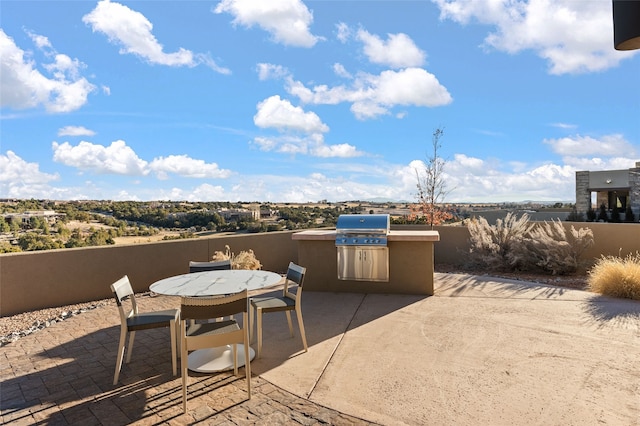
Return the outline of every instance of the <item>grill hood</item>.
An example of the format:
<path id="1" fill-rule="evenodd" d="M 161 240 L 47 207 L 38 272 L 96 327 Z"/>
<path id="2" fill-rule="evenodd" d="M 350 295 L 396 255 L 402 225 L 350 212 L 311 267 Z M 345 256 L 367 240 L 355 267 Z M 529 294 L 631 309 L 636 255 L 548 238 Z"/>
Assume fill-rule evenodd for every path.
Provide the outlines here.
<path id="1" fill-rule="evenodd" d="M 336 232 L 344 234 L 368 234 L 372 233 L 377 234 L 388 234 L 390 227 L 390 216 L 387 214 L 373 214 L 369 215 L 349 214 L 339 215 L 336 227 Z"/>

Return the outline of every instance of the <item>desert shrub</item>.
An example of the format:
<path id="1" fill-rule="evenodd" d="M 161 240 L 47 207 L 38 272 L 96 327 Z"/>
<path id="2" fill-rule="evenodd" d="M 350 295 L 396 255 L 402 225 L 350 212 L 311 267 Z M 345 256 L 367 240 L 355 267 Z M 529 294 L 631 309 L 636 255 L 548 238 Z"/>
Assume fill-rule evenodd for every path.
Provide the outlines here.
<path id="1" fill-rule="evenodd" d="M 610 220 L 609 219 L 606 207 L 604 204 L 601 204 L 597 218 L 597 221 L 607 222 Z"/>
<path id="2" fill-rule="evenodd" d="M 578 213 L 576 207 L 574 206 L 569 214 L 566 219 L 566 221 L 577 222 L 581 222 L 585 221 L 584 216 L 582 213 Z"/>
<path id="3" fill-rule="evenodd" d="M 521 245 L 532 226 L 529 222 L 529 215 L 524 214 L 519 218 L 514 214 L 509 212 L 504 219 L 498 219 L 495 225 L 490 225 L 484 217 L 474 218 L 468 224 L 470 235 L 470 250 L 467 259 L 469 266 L 483 266 L 493 270 L 502 270 L 519 269 L 519 257 L 513 255 L 517 250 L 518 245 Z"/>
<path id="4" fill-rule="evenodd" d="M 559 275 L 576 272 L 580 265 L 580 259 L 585 250 L 593 244 L 593 232 L 587 228 L 581 228 L 577 230 L 572 226 L 568 233 L 560 220 L 548 222 L 535 226 L 529 222 L 529 217 L 526 213 L 519 218 L 510 212 L 503 220 L 499 220 L 492 226 L 482 217 L 472 220 L 468 226 L 470 234 L 470 247 L 467 259 L 468 266 L 478 266 L 493 270 L 505 270 L 509 271 L 526 270 L 541 270 L 550 274 Z"/>
<path id="5" fill-rule="evenodd" d="M 590 222 L 594 222 L 596 219 L 597 215 L 595 211 L 590 207 L 587 211 L 587 221 Z"/>
<path id="6" fill-rule="evenodd" d="M 592 229 L 584 228 L 576 229 L 572 225 L 568 233 L 560 220 L 555 221 L 551 220 L 532 228 L 526 237 L 522 246 L 523 250 L 518 254 L 523 258 L 522 262 L 530 261 L 532 267 L 536 267 L 554 275 L 562 275 L 576 272 L 580 265 L 582 255 L 594 242 Z"/>
<path id="7" fill-rule="evenodd" d="M 621 221 L 621 215 L 620 210 L 617 206 L 614 206 L 611 212 L 610 222 L 615 223 L 620 223 Z"/>
<path id="8" fill-rule="evenodd" d="M 608 296 L 640 300 L 640 251 L 634 254 L 630 254 L 623 258 L 616 256 L 602 256 L 588 272 L 588 286 L 589 290 Z"/>
<path id="9" fill-rule="evenodd" d="M 225 244 L 225 251 L 215 251 L 212 257 L 212 261 L 231 260 L 232 269 L 242 269 L 257 270 L 262 268 L 262 264 L 260 262 L 255 256 L 254 252 L 250 249 L 247 251 L 242 251 L 237 255 L 230 251 L 230 247 Z"/>
<path id="10" fill-rule="evenodd" d="M 630 205 L 628 205 L 625 210 L 625 222 L 635 222 L 635 215 L 632 210 Z"/>

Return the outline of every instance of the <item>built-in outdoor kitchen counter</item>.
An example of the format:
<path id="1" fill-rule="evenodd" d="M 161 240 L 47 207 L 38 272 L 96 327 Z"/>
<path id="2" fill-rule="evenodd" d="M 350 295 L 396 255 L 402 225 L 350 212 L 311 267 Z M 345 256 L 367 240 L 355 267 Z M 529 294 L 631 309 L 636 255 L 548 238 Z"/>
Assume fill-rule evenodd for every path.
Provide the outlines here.
<path id="1" fill-rule="evenodd" d="M 342 249 L 336 245 L 336 236 L 339 231 L 333 230 L 310 230 L 294 233 L 291 237 L 298 242 L 298 263 L 307 268 L 304 284 L 305 291 L 318 291 L 372 293 L 389 293 L 433 295 L 434 253 L 434 243 L 440 240 L 439 232 L 430 230 L 403 230 L 391 229 L 386 234 L 386 246 L 388 250 L 388 281 L 374 281 L 339 279 L 338 257 L 337 253 Z"/>

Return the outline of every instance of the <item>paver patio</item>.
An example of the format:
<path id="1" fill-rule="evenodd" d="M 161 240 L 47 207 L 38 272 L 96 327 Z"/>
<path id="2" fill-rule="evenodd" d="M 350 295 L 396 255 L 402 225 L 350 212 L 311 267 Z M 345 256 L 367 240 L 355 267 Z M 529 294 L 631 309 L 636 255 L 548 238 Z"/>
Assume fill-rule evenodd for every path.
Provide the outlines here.
<path id="1" fill-rule="evenodd" d="M 252 399 L 247 401 L 243 377 L 229 373 L 190 376 L 189 413 L 182 415 L 180 378 L 172 376 L 168 329 L 137 332 L 132 361 L 123 368 L 119 386 L 111 386 L 120 322 L 114 306 L 94 309 L 27 336 L 0 349 L 0 403 L 2 424 L 318 424 L 597 424 L 640 424 L 640 302 L 612 299 L 585 292 L 523 282 L 454 274 L 436 274 L 436 295 L 429 297 L 420 296 L 306 292 L 302 301 L 309 351 L 304 354 L 299 336 L 290 338 L 284 315 L 265 316 L 265 339 L 262 357 L 253 361 Z M 170 297 L 143 297 L 140 301 L 142 310 L 172 308 L 180 302 Z"/>

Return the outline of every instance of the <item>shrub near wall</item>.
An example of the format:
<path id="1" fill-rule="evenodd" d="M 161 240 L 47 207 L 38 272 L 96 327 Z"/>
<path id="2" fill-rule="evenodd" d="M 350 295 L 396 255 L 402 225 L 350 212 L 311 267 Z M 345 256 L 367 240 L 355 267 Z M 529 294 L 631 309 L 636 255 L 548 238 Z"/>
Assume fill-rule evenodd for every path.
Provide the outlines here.
<path id="1" fill-rule="evenodd" d="M 503 219 L 498 219 L 494 225 L 490 225 L 482 216 L 469 222 L 470 244 L 467 260 L 468 266 L 483 267 L 489 270 L 524 271 L 539 270 L 555 275 L 559 275 L 575 273 L 581 265 L 581 259 L 586 250 L 594 244 L 593 232 L 588 228 L 581 228 L 577 230 L 572 226 L 567 229 L 560 220 L 535 224 L 529 222 L 529 215 L 525 214 L 519 217 L 511 212 Z"/>
<path id="2" fill-rule="evenodd" d="M 589 290 L 609 296 L 616 297 L 640 300 L 640 251 L 634 254 L 630 254 L 623 258 L 616 256 L 602 256 L 590 270 L 588 274 L 588 282 Z"/>

